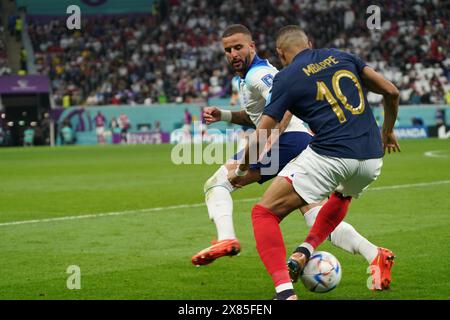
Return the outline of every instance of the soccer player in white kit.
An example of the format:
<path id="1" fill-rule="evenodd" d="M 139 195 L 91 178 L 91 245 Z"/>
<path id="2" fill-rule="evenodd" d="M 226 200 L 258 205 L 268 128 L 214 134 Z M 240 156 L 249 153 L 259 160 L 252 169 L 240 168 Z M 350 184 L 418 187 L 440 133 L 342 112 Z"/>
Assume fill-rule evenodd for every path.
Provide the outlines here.
<path id="1" fill-rule="evenodd" d="M 231 194 L 235 189 L 228 180 L 227 176 L 231 171 L 241 176 L 237 185 L 241 187 L 255 182 L 262 183 L 273 178 L 282 170 L 284 166 L 300 154 L 307 146 L 311 140 L 312 136 L 301 120 L 287 111 L 278 128 L 281 134 L 277 142 L 272 147 L 278 155 L 279 159 L 271 159 L 278 162 L 276 171 L 267 174 L 263 171 L 274 164 L 264 164 L 259 162 L 251 166 L 245 174 L 238 169 L 239 159 L 242 153 L 238 153 L 235 157 L 219 168 L 212 177 L 208 179 L 204 186 L 205 198 L 210 219 L 215 223 L 217 231 L 217 240 L 209 247 L 199 252 L 192 257 L 192 264 L 197 265 L 206 265 L 223 256 L 232 256 L 240 253 L 240 244 L 235 234 L 232 216 L 233 210 L 233 203 Z M 204 118 L 208 124 L 219 121 L 226 121 L 241 125 L 258 127 L 275 75 L 279 71 L 266 60 L 258 57 L 250 31 L 244 25 L 231 25 L 224 32 L 222 36 L 222 42 L 227 60 L 239 77 L 238 82 L 239 99 L 243 110 L 234 112 L 213 107 L 204 108 Z M 363 237 L 348 223 L 342 222 L 331 235 L 330 239 L 333 244 L 353 254 L 358 253 L 364 256 L 369 264 L 373 265 L 379 256 L 385 254 L 385 249 L 376 246 Z M 318 202 L 305 208 L 302 212 L 308 227 L 312 226 L 321 207 Z M 380 289 L 376 284 L 373 278 L 374 289 Z"/>

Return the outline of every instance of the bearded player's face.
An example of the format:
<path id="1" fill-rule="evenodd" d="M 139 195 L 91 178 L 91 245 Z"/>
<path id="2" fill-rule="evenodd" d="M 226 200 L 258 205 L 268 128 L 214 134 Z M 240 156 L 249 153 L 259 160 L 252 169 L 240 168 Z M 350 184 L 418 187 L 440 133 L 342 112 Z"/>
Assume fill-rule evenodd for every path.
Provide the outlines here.
<path id="1" fill-rule="evenodd" d="M 228 37 L 222 38 L 222 43 L 228 63 L 233 68 L 235 72 L 243 73 L 247 70 L 251 63 L 255 53 L 255 47 L 254 43 L 249 36 L 241 33 L 237 33 Z"/>

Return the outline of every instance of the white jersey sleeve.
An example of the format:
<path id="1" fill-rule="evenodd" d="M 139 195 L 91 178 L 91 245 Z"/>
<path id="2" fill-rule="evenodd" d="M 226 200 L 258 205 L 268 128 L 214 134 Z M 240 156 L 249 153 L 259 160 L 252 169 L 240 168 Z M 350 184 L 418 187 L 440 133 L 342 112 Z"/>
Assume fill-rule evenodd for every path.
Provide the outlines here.
<path id="1" fill-rule="evenodd" d="M 278 71 L 276 68 L 272 67 L 260 67 L 254 69 L 256 70 L 251 70 L 246 78 L 246 82 L 251 89 L 255 91 L 266 101 L 267 101 L 269 94 L 273 84 L 273 80 L 275 76 Z"/>
<path id="2" fill-rule="evenodd" d="M 274 77 L 278 71 L 277 69 L 270 65 L 265 65 L 263 66 L 257 66 L 250 69 L 245 78 L 241 82 L 241 90 L 239 91 L 243 108 L 249 116 L 253 123 L 258 126 L 268 97 L 271 89 Z"/>
<path id="3" fill-rule="evenodd" d="M 258 126 L 271 90 L 273 84 L 273 80 L 278 71 L 277 69 L 270 64 L 267 60 L 262 60 L 265 62 L 251 68 L 246 74 L 245 79 L 241 79 L 239 87 L 239 95 L 241 102 L 243 108 L 249 116 L 253 123 Z M 300 131 L 309 132 L 303 123 L 303 121 L 298 118 L 293 116 L 285 132 L 292 131 Z"/>

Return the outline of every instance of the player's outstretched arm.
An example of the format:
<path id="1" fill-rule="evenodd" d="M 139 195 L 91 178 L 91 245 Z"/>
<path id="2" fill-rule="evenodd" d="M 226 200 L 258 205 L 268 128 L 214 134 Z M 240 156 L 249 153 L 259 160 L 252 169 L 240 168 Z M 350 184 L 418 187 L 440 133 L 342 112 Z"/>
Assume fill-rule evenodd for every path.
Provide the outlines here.
<path id="1" fill-rule="evenodd" d="M 375 93 L 383 95 L 384 119 L 382 133 L 383 149 L 389 153 L 392 152 L 401 151 L 393 130 L 394 125 L 397 118 L 399 102 L 399 91 L 393 83 L 386 79 L 379 73 L 367 66 L 363 70 L 361 76 L 365 86 L 369 90 Z"/>
<path id="2" fill-rule="evenodd" d="M 285 131 L 291 120 L 293 115 L 290 111 L 286 111 L 286 112 L 283 118 L 279 124 L 278 129 L 279 129 L 279 133 L 280 135 Z"/>
<path id="3" fill-rule="evenodd" d="M 232 117 L 230 122 L 236 124 L 245 126 L 254 127 L 254 123 L 253 122 L 248 115 L 244 110 L 240 110 L 242 111 L 237 111 L 231 112 Z"/>
<path id="4" fill-rule="evenodd" d="M 283 118 L 276 128 L 279 130 L 277 137 L 277 138 L 282 134 L 283 134 L 289 124 L 291 120 L 293 115 L 290 111 L 286 111 L 286 112 Z M 267 149 L 270 149 L 272 146 L 278 139 L 275 139 L 271 136 L 272 137 L 268 138 L 266 146 Z"/>
<path id="5" fill-rule="evenodd" d="M 272 117 L 267 115 L 263 115 L 259 125 L 255 132 L 249 137 L 248 142 L 244 150 L 243 160 L 237 168 L 235 172 L 230 172 L 228 175 L 228 179 L 234 187 L 242 187 L 238 184 L 239 180 L 239 177 L 246 175 L 249 168 L 250 160 L 251 158 L 258 159 L 263 150 L 262 151 L 261 144 L 261 139 L 265 142 L 270 138 L 272 133 L 272 129 L 275 129 L 279 123 Z M 250 153 L 252 152 L 257 153 L 252 156 Z"/>

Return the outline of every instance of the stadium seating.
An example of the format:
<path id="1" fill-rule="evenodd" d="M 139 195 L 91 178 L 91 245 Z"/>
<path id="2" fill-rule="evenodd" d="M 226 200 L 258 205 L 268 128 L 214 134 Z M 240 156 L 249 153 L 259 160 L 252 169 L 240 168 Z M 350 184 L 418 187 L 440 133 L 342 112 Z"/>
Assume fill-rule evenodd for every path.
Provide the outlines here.
<path id="1" fill-rule="evenodd" d="M 4 39 L 5 28 L 2 25 L 1 17 L 0 19 L 0 76 L 5 75 L 7 75 L 11 73 L 11 69 L 8 67 L 7 62 L 7 58 L 6 47 Z"/>
<path id="2" fill-rule="evenodd" d="M 401 102 L 405 104 L 444 103 L 446 93 L 450 91 L 448 68 L 450 64 L 447 51 L 449 47 L 448 27 L 443 2 L 427 2 L 411 0 L 391 1 L 383 5 L 381 30 L 369 30 L 366 25 L 368 1 L 308 1 L 304 0 L 226 1 L 187 1 L 169 0 L 169 11 L 147 16 L 104 17 L 92 19 L 83 19 L 82 32 L 67 31 L 64 19 L 48 21 L 30 19 L 28 30 L 35 49 L 35 58 L 39 72 L 50 75 L 57 104 L 61 105 L 64 96 L 71 95 L 72 105 L 143 104 L 173 102 L 193 102 L 210 97 L 220 97 L 229 95 L 232 75 L 225 62 L 220 43 L 220 33 L 229 23 L 243 23 L 252 30 L 260 55 L 276 62 L 274 36 L 279 27 L 288 24 L 299 24 L 304 27 L 317 47 L 336 47 L 356 53 L 395 82 L 401 91 Z M 380 97 L 371 94 L 369 98 L 372 103 L 380 103 Z"/>

